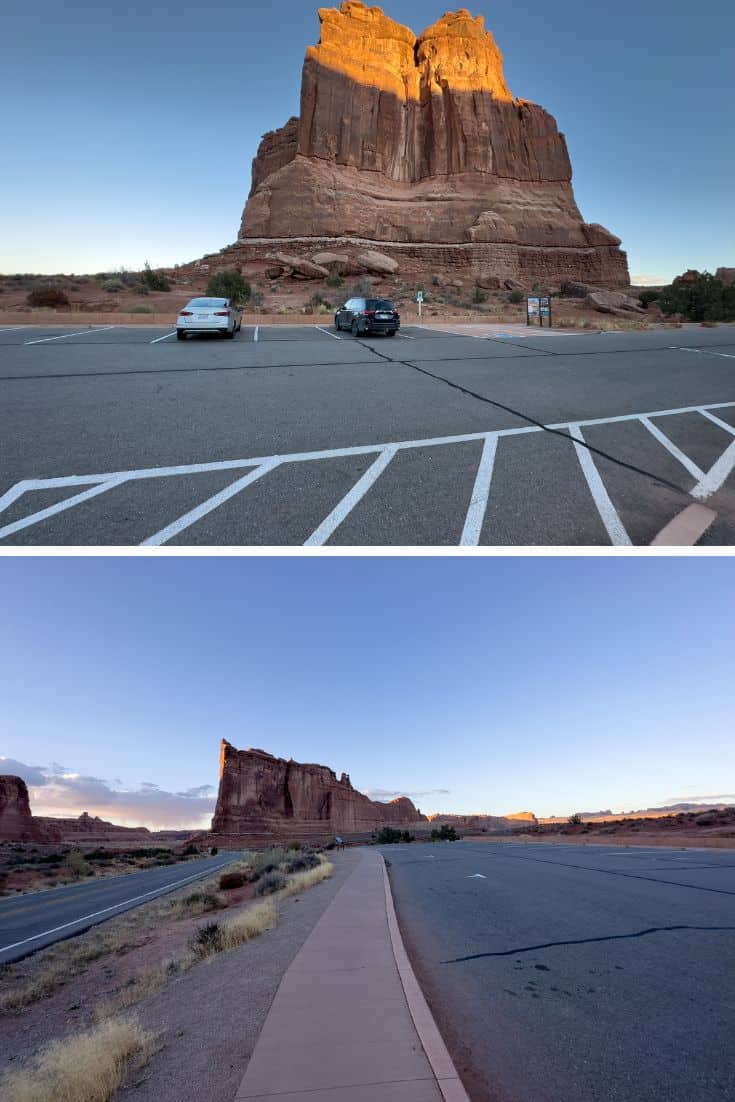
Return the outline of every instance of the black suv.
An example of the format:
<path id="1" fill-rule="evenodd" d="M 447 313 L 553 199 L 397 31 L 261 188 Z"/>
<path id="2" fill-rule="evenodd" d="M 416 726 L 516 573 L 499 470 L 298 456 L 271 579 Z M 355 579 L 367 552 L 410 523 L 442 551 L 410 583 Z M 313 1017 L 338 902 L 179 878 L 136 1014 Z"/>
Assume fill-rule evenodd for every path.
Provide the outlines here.
<path id="1" fill-rule="evenodd" d="M 391 300 L 381 299 L 353 298 L 338 310 L 335 316 L 335 327 L 337 331 L 350 330 L 355 337 L 368 333 L 383 333 L 392 338 L 400 328 L 400 316 Z"/>

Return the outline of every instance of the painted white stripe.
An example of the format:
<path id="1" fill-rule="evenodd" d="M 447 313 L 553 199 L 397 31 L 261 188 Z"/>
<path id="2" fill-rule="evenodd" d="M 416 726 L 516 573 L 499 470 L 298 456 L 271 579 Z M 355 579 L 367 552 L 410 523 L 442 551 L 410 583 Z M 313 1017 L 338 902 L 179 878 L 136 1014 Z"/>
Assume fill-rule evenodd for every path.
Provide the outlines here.
<path id="1" fill-rule="evenodd" d="M 0 497 L 0 513 L 4 511 L 28 490 L 33 488 L 33 484 L 26 481 L 21 481 L 14 486 Z"/>
<path id="2" fill-rule="evenodd" d="M 398 448 L 387 448 L 378 458 L 356 484 L 306 542 L 304 546 L 320 547 L 325 545 L 328 540 L 362 499 L 382 474 L 394 457 Z"/>
<path id="3" fill-rule="evenodd" d="M 150 344 L 154 344 L 159 343 L 172 337 L 176 335 L 176 330 L 156 339 L 150 342 Z"/>
<path id="4" fill-rule="evenodd" d="M 672 409 L 668 409 L 593 419 L 585 419 L 574 422 L 584 427 L 613 424 L 637 420 L 643 417 L 654 418 L 660 418 L 694 412 L 702 412 L 703 406 L 691 406 Z M 728 402 L 724 403 L 708 405 L 708 409 L 718 409 L 735 408 L 735 402 Z M 547 429 L 564 429 L 569 427 L 570 422 L 547 425 Z"/>
<path id="5" fill-rule="evenodd" d="M 569 428 L 581 467 L 587 481 L 590 491 L 603 523 L 614 546 L 631 546 L 632 542 L 625 529 L 606 490 L 592 457 L 591 453 L 585 445 L 585 441 L 579 424 L 571 424 Z"/>
<path id="6" fill-rule="evenodd" d="M 315 328 L 324 333 L 325 333 L 332 338 L 336 340 L 341 340 L 341 337 L 324 328 L 320 326 L 315 326 Z"/>
<path id="7" fill-rule="evenodd" d="M 254 332 L 254 342 L 257 343 L 259 342 L 259 332 L 260 326 L 256 326 Z"/>
<path id="8" fill-rule="evenodd" d="M 724 429 L 732 435 L 735 435 L 735 427 L 712 414 L 709 410 L 702 408 L 699 412 L 705 417 L 720 427 Z M 719 407 L 709 407 L 712 408 L 721 408 Z"/>
<path id="9" fill-rule="evenodd" d="M 10 332 L 18 331 L 24 329 L 33 327 L 29 325 L 21 325 L 23 326 L 5 327 L 0 327 L 0 334 Z"/>
<path id="10" fill-rule="evenodd" d="M 417 338 L 408 334 L 400 332 L 398 332 L 397 335 L 399 338 L 412 340 L 416 340 Z"/>
<path id="11" fill-rule="evenodd" d="M 646 417 L 641 417 L 640 420 L 643 425 L 690 474 L 698 481 L 704 477 L 704 472 L 684 453 L 654 424 Z"/>
<path id="12" fill-rule="evenodd" d="M 24 346 L 34 345 L 42 343 L 46 343 L 81 335 L 87 335 L 110 331 L 118 326 L 107 326 L 107 327 L 88 329 L 64 334 L 57 336 L 24 342 Z"/>
<path id="13" fill-rule="evenodd" d="M 218 871 L 237 858 L 231 858 L 226 861 L 202 871 L 194 875 L 131 898 L 114 905 L 86 915 L 69 922 L 47 930 L 33 936 L 11 944 L 0 946 L 0 953 L 8 951 L 41 939 L 64 930 L 128 906 L 133 903 L 140 902 L 145 899 L 168 893 L 176 888 L 209 875 Z"/>
<path id="14" fill-rule="evenodd" d="M 721 457 L 692 491 L 692 496 L 699 501 L 703 501 L 720 489 L 735 468 L 735 442 L 734 440 Z"/>
<path id="15" fill-rule="evenodd" d="M 497 434 L 486 439 L 461 540 L 459 546 L 478 546 L 487 510 L 498 443 Z"/>
<path id="16" fill-rule="evenodd" d="M 280 459 L 274 459 L 269 462 L 265 463 L 186 514 L 144 542 L 141 546 L 149 546 L 154 547 L 161 546 L 218 508 L 227 501 L 280 465 Z"/>
<path id="17" fill-rule="evenodd" d="M 102 494 L 122 484 L 129 480 L 124 476 L 119 476 L 104 481 L 83 492 L 4 527 L 0 529 L 0 539 L 3 539 L 53 516 Z"/>
<path id="18" fill-rule="evenodd" d="M 735 354 L 731 354 L 716 352 L 710 349 L 677 347 L 674 350 L 684 351 L 689 352 L 706 355 L 718 356 L 718 357 L 735 359 Z"/>

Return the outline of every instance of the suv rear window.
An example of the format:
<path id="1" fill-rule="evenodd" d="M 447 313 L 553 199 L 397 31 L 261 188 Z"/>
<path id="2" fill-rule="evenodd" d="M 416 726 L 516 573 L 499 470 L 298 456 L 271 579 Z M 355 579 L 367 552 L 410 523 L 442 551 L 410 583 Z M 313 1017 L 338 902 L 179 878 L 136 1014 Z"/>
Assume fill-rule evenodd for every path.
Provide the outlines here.
<path id="1" fill-rule="evenodd" d="M 396 309 L 390 300 L 372 300 L 367 300 L 366 307 L 368 310 L 383 311 L 388 311 L 392 312 Z"/>

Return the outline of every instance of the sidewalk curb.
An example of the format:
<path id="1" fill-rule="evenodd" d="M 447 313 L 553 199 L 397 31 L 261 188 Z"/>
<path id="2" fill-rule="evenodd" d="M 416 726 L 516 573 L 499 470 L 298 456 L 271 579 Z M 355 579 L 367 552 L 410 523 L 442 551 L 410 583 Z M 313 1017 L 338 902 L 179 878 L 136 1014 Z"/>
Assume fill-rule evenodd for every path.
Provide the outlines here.
<path id="1" fill-rule="evenodd" d="M 445 1102 L 471 1102 L 462 1083 L 417 980 L 405 949 L 398 923 L 385 862 L 381 854 L 384 882 L 386 907 L 392 950 L 412 1020 Z"/>

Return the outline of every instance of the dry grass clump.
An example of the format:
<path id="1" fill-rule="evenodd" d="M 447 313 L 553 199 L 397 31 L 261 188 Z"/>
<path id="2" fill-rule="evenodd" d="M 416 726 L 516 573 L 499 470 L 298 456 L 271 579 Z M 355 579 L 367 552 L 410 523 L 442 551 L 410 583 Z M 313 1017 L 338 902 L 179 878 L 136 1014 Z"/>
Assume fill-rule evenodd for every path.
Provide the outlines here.
<path id="1" fill-rule="evenodd" d="M 94 1014 L 97 1021 L 104 1021 L 154 995 L 175 975 L 189 970 L 196 961 L 190 953 L 182 957 L 168 959 L 155 967 L 142 970 L 124 987 L 115 996 L 99 1001 L 94 1008 Z"/>
<path id="2" fill-rule="evenodd" d="M 335 867 L 325 859 L 319 866 L 293 875 L 289 877 L 286 885 L 279 894 L 283 898 L 300 893 L 316 885 L 331 876 Z"/>
<path id="3" fill-rule="evenodd" d="M 140 1066 L 151 1058 L 155 1050 L 153 1039 L 133 1017 L 103 1023 L 81 1033 L 53 1042 L 44 1048 L 27 1069 L 6 1075 L 0 1085 L 2 1097 L 18 1102 L 108 1102 L 121 1084 L 129 1062 L 134 1057 Z"/>
<path id="4" fill-rule="evenodd" d="M 249 906 L 239 914 L 220 924 L 214 922 L 201 927 L 191 941 L 190 946 L 195 958 L 202 959 L 212 956 L 220 952 L 237 948 L 277 925 L 278 916 L 276 908 L 272 902 L 268 901 Z"/>

